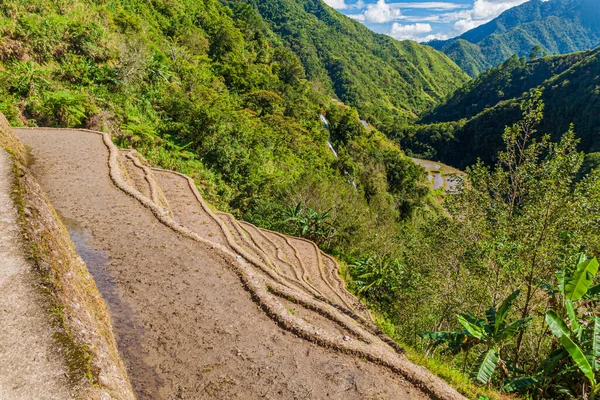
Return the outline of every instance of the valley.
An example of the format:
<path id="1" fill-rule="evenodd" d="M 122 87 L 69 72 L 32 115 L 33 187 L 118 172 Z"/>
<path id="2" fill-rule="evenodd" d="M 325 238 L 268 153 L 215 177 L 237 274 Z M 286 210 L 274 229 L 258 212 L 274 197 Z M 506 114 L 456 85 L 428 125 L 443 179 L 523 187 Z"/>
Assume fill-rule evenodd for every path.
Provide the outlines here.
<path id="1" fill-rule="evenodd" d="M 490 68 L 494 67 L 514 55 L 521 57 L 529 57 L 536 48 L 532 56 L 565 54 L 594 49 L 600 45 L 600 26 L 598 22 L 600 12 L 596 0 L 556 0 L 550 1 L 532 0 L 507 11 L 497 18 L 483 25 L 471 30 L 456 38 L 441 41 L 435 40 L 429 43 L 435 48 L 444 52 L 472 77 L 476 77 Z"/>
<path id="2" fill-rule="evenodd" d="M 446 2 L 324 2 L 320 0 L 72 0 L 6 0 L 0 3 L 0 272 L 0 319 L 7 328 L 0 366 L 0 399 L 10 399 L 355 399 L 591 400 L 600 393 L 600 284 L 597 280 L 600 250 L 600 38 L 596 0 L 501 1 L 453 0 Z M 426 24 L 445 24 L 455 38 L 419 43 L 373 32 L 373 23 L 406 31 Z M 469 19 L 482 24 L 459 33 L 448 24 Z M 488 20 L 473 17 L 485 10 Z"/>

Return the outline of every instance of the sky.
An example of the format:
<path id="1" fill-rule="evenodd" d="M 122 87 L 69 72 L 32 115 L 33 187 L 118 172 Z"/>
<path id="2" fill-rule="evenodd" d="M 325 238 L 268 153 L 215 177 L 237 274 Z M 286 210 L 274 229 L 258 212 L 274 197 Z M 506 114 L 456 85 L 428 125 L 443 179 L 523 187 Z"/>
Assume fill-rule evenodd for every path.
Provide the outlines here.
<path id="1" fill-rule="evenodd" d="M 324 0 L 327 4 L 346 15 L 363 23 L 375 32 L 387 34 L 399 40 L 407 39 L 424 42 L 434 39 L 446 39 L 460 35 L 465 32 L 491 20 L 510 8 L 521 4 L 529 0 L 450 0 L 444 1 L 422 0 L 418 1 L 408 0 Z"/>

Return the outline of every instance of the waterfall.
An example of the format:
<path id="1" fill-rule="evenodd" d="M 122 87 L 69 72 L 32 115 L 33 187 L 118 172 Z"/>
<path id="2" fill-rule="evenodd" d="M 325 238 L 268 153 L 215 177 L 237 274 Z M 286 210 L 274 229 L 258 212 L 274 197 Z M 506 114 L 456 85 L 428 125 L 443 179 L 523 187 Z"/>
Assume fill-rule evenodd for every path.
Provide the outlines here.
<path id="1" fill-rule="evenodd" d="M 344 171 L 344 172 L 348 179 L 351 184 L 356 191 L 358 188 L 356 183 L 350 174 L 346 171 Z"/>
<path id="2" fill-rule="evenodd" d="M 320 118 L 328 133 L 328 138 L 327 143 L 328 147 L 332 152 L 335 158 L 338 158 L 338 155 L 336 151 L 331 143 L 331 135 L 329 123 L 325 116 L 323 114 L 319 114 Z M 344 171 L 344 173 L 355 190 L 357 190 L 357 185 L 356 183 L 350 174 L 346 171 Z"/>
<path id="3" fill-rule="evenodd" d="M 327 143 L 328 147 L 332 152 L 335 157 L 338 158 L 338 155 L 336 151 L 333 147 L 331 143 L 331 137 L 330 132 L 329 123 L 325 116 L 322 114 L 320 114 L 320 118 L 328 133 L 328 138 Z"/>

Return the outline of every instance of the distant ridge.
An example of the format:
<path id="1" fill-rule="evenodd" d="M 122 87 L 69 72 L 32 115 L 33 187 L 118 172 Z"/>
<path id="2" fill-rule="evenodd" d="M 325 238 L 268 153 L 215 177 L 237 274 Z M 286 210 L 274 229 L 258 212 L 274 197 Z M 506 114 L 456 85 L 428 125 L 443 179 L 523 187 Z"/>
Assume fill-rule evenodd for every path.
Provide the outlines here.
<path id="1" fill-rule="evenodd" d="M 271 28 L 292 51 L 298 56 L 307 72 L 307 77 L 346 104 L 357 108 L 362 118 L 380 129 L 384 120 L 398 117 L 412 119 L 432 107 L 463 84 L 468 78 L 451 60 L 442 53 L 412 41 L 398 41 L 388 36 L 374 33 L 362 24 L 347 17 L 328 6 L 320 0 L 240 0 L 254 6 Z"/>
<path id="2" fill-rule="evenodd" d="M 535 46 L 540 46 L 543 52 L 548 55 L 563 54 L 592 49 L 600 45 L 600 2 L 596 0 L 533 0 L 508 10 L 492 21 L 469 31 L 457 38 L 444 41 L 432 41 L 427 44 L 445 53 L 473 78 L 488 69 L 499 64 L 515 54 L 521 57 L 527 57 Z"/>
<path id="3" fill-rule="evenodd" d="M 534 89 L 542 90 L 542 99 L 545 104 L 544 117 L 537 134 L 550 134 L 553 140 L 559 140 L 573 123 L 576 136 L 580 139 L 579 149 L 587 154 L 600 152 L 600 47 L 594 50 L 566 55 L 550 56 L 528 62 L 515 56 L 482 74 L 459 90 L 445 102 L 423 117 L 421 121 L 422 125 L 417 125 L 413 134 L 405 135 L 404 147 L 410 149 L 412 154 L 438 160 L 463 169 L 479 160 L 489 164 L 496 160 L 497 152 L 503 147 L 502 136 L 505 127 L 518 121 L 521 116 L 519 104 L 527 93 Z M 429 154 L 421 149 L 429 149 Z"/>

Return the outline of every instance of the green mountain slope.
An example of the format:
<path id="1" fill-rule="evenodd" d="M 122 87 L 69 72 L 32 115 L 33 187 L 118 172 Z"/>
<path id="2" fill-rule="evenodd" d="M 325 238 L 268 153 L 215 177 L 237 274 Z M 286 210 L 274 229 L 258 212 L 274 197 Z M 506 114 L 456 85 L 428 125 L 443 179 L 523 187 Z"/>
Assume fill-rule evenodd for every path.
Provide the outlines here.
<path id="1" fill-rule="evenodd" d="M 447 122 L 472 117 L 488 108 L 492 107 L 502 101 L 520 97 L 525 92 L 540 85 L 545 81 L 563 72 L 589 55 L 592 52 L 581 52 L 561 56 L 545 57 L 529 62 L 524 58 L 512 57 L 497 67 L 492 68 L 466 84 L 445 101 L 423 117 L 421 122 Z"/>
<path id="2" fill-rule="evenodd" d="M 256 7 L 272 29 L 298 56 L 306 69 L 308 78 L 345 103 L 358 109 L 362 117 L 376 126 L 388 119 L 403 117 L 409 119 L 419 115 L 449 94 L 467 80 L 467 76 L 446 56 L 428 47 L 409 41 L 399 42 L 385 35 L 376 34 L 361 24 L 332 9 L 319 0 L 246 0 Z"/>
<path id="3" fill-rule="evenodd" d="M 399 233 L 401 221 L 428 202 L 428 191 L 422 171 L 390 140 L 377 130 L 363 128 L 356 109 L 333 102 L 327 90 L 307 80 L 303 65 L 250 5 L 239 3 L 226 6 L 217 0 L 154 0 L 123 0 L 58 2 L 51 0 L 9 0 L 0 2 L 0 109 L 14 125 L 80 127 L 109 131 L 120 145 L 136 148 L 156 165 L 186 173 L 195 179 L 206 198 L 221 209 L 266 227 L 296 234 L 286 215 L 300 203 L 299 213 L 330 213 L 319 218 L 328 221 L 322 237 L 322 245 L 345 254 L 375 249 Z M 420 97 L 426 99 L 423 104 L 407 105 L 406 109 L 420 109 L 446 93 L 428 81 L 423 73 Z M 331 128 L 331 141 L 339 156 L 328 149 L 328 132 L 318 116 L 326 112 Z M 441 58 L 450 61 L 432 50 L 424 53 L 419 46 L 410 57 Z M 394 69 L 380 62 L 379 67 Z M 382 46 L 382 52 L 393 51 Z"/>
<path id="4" fill-rule="evenodd" d="M 505 126 L 512 124 L 520 119 L 519 100 L 523 97 L 523 93 L 535 88 L 542 90 L 545 104 L 544 119 L 538 132 L 550 134 L 555 139 L 568 130 L 570 124 L 574 124 L 576 134 L 580 140 L 580 149 L 587 153 L 600 152 L 600 48 L 592 51 L 563 56 L 546 57 L 528 63 L 515 57 L 482 75 L 459 91 L 446 102 L 426 116 L 423 121 L 428 123 L 409 128 L 402 136 L 401 142 L 415 153 L 438 159 L 451 165 L 462 168 L 472 164 L 479 158 L 488 163 L 493 162 L 502 144 L 501 136 Z"/>
<path id="5" fill-rule="evenodd" d="M 594 48 L 600 44 L 600 6 L 596 0 L 532 0 L 505 12 L 490 22 L 465 33 L 457 38 L 444 41 L 433 41 L 428 44 L 435 48 L 443 51 L 470 75 L 474 77 L 488 69 L 499 64 L 515 54 L 519 56 L 528 56 L 535 46 L 540 46 L 545 54 L 565 54 Z"/>

